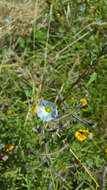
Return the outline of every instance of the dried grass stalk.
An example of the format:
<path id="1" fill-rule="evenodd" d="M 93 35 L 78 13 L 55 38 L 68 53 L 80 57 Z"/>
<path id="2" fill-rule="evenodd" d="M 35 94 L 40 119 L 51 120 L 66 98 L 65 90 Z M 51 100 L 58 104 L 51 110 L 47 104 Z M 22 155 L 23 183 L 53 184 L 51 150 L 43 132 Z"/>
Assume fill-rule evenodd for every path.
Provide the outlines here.
<path id="1" fill-rule="evenodd" d="M 45 1 L 43 0 L 38 0 L 32 1 L 34 0 L 24 1 L 17 0 L 11 1 L 13 0 L 8 1 L 4 0 L 0 0 L 0 41 L 2 41 L 6 38 L 5 37 L 9 35 L 13 35 L 15 32 L 19 32 L 20 34 L 24 32 L 30 32 L 28 31 L 32 30 L 32 25 L 35 24 L 36 28 L 40 28 L 44 26 L 45 24 L 46 19 L 45 18 L 43 15 L 43 11 L 45 7 Z"/>

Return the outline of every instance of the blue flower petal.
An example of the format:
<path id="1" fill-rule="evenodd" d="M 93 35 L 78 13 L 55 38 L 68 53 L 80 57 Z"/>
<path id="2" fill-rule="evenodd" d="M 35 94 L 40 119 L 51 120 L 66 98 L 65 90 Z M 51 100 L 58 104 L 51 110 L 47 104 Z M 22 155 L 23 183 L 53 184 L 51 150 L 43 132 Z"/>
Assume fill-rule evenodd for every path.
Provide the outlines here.
<path id="1" fill-rule="evenodd" d="M 86 8 L 86 6 L 84 5 L 80 5 L 79 8 L 80 11 L 84 11 Z"/>
<path id="2" fill-rule="evenodd" d="M 4 20 L 7 24 L 8 23 L 12 21 L 12 19 L 8 17 L 9 18 L 5 18 Z"/>
<path id="3" fill-rule="evenodd" d="M 103 22 L 101 19 L 96 19 L 95 23 L 99 25 L 100 24 Z"/>

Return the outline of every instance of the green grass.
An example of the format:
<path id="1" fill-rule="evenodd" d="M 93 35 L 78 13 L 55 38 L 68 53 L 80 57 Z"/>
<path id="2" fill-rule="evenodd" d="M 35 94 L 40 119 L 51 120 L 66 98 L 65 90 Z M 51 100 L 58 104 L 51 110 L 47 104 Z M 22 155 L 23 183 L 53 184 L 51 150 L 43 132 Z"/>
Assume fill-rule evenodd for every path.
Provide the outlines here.
<path id="1" fill-rule="evenodd" d="M 73 1 L 67 0 L 63 1 L 53 0 L 49 0 L 43 15 L 47 20 L 47 24 L 39 29 L 33 25 L 31 33 L 27 36 L 14 34 L 5 38 L 4 46 L 0 50 L 0 128 L 1 132 L 0 145 L 0 186 L 1 190 L 91 190 L 106 190 L 107 186 L 105 174 L 106 169 L 107 155 L 104 151 L 107 147 L 106 141 L 107 137 L 107 103 L 106 99 L 107 95 L 107 39 L 106 35 L 107 25 L 107 5 L 106 1 Z M 40 120 L 36 114 L 32 113 L 32 107 L 46 99 L 56 104 L 58 108 L 58 113 L 59 121 L 51 121 L 47 123 Z M 88 129 L 92 135 L 82 142 L 75 138 L 75 133 L 80 129 Z M 86 98 L 89 104 L 83 108 L 79 107 L 81 98 Z M 14 151 L 6 152 L 6 147 L 9 143 L 15 146 Z M 62 118 L 71 112 L 80 117 L 80 121 L 72 115 Z M 79 6 L 84 4 L 87 8 L 83 11 L 79 11 Z M 103 23 L 99 24 L 95 23 L 97 19 L 101 19 Z M 3 156 L 8 156 L 8 160 L 3 160 Z M 84 124 L 84 120 L 93 124 Z M 9 109 L 12 113 L 8 113 Z"/>

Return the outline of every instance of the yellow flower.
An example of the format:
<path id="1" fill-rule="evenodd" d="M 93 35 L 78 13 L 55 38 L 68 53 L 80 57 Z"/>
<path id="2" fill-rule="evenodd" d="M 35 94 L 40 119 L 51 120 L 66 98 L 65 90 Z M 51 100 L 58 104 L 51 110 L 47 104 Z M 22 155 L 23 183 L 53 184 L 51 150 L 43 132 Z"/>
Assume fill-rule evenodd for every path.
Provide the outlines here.
<path id="1" fill-rule="evenodd" d="M 6 147 L 6 152 L 10 152 L 15 148 L 14 145 L 8 144 Z"/>
<path id="2" fill-rule="evenodd" d="M 105 148 L 104 152 L 107 154 L 107 148 Z"/>
<path id="3" fill-rule="evenodd" d="M 7 115 L 12 115 L 14 112 L 14 110 L 10 109 L 9 109 L 6 111 Z"/>
<path id="4" fill-rule="evenodd" d="M 79 129 L 75 134 L 75 136 L 78 140 L 83 141 L 87 139 L 88 138 L 84 133 L 88 134 L 89 132 L 89 130 L 81 129 Z"/>
<path id="5" fill-rule="evenodd" d="M 33 106 L 31 110 L 33 116 L 34 115 L 35 115 L 36 112 L 37 114 L 37 109 L 39 106 L 40 105 L 36 105 L 34 106 Z"/>
<path id="6" fill-rule="evenodd" d="M 59 169 L 63 171 L 64 173 L 67 169 L 67 166 L 65 164 L 61 164 Z"/>
<path id="7" fill-rule="evenodd" d="M 84 107 L 88 105 L 88 103 L 87 99 L 83 98 L 81 99 L 80 100 L 80 105 Z"/>

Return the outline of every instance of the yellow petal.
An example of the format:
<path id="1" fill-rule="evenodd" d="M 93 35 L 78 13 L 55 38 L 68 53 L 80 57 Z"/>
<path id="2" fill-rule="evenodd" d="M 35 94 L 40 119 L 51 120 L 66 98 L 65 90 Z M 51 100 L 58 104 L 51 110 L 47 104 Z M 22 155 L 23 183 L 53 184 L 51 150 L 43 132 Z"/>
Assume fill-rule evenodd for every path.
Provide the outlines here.
<path id="1" fill-rule="evenodd" d="M 37 105 L 32 108 L 32 112 L 33 114 L 37 113 L 37 108 L 40 106 L 38 105 Z"/>
<path id="2" fill-rule="evenodd" d="M 107 154 L 107 148 L 105 148 L 104 152 Z"/>
<path id="3" fill-rule="evenodd" d="M 88 105 L 88 103 L 87 99 L 83 98 L 79 100 L 81 101 L 80 102 L 81 106 L 83 106 L 83 107 Z"/>
<path id="4" fill-rule="evenodd" d="M 6 147 L 6 152 L 10 152 L 15 148 L 14 145 L 8 144 Z"/>
<path id="5" fill-rule="evenodd" d="M 79 132 L 85 133 L 89 133 L 89 130 L 81 129 L 79 129 Z"/>
<path id="6" fill-rule="evenodd" d="M 8 109 L 6 113 L 8 114 L 6 115 L 12 115 L 14 112 L 14 110 L 10 109 Z"/>
<path id="7" fill-rule="evenodd" d="M 85 135 L 80 133 L 80 132 L 77 131 L 75 134 L 75 136 L 78 140 L 83 141 L 87 139 L 87 135 L 86 137 Z"/>

